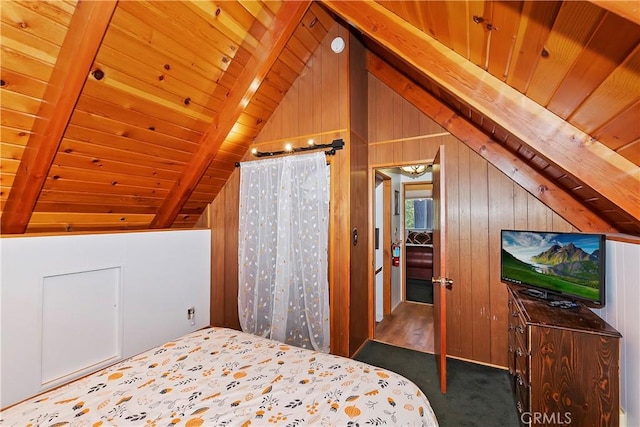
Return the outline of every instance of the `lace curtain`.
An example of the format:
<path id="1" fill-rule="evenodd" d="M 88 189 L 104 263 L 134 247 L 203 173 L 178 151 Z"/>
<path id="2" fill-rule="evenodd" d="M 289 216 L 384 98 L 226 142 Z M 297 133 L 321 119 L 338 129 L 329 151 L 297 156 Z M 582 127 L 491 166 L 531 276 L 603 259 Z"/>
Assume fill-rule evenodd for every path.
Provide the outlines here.
<path id="1" fill-rule="evenodd" d="M 240 322 L 243 331 L 289 344 L 324 352 L 329 352 L 328 244 L 329 186 L 325 153 L 312 153 L 243 163 L 241 167 L 239 227 L 239 288 L 238 303 Z"/>

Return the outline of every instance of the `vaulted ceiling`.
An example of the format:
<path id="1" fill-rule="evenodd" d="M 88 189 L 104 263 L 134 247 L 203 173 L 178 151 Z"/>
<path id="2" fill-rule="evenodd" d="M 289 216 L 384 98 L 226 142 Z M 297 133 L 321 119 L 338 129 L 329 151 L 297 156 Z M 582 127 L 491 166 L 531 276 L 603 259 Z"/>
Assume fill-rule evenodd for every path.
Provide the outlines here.
<path id="1" fill-rule="evenodd" d="M 392 1 L 366 2 L 344 1 L 303 2 L 263 1 L 5 1 L 1 1 L 0 136 L 0 201 L 2 205 L 2 233 L 192 227 L 219 191 L 336 20 L 352 29 L 372 53 L 368 70 L 554 209 L 570 206 L 575 215 L 593 216 L 593 228 L 640 235 L 640 8 L 638 1 Z"/>

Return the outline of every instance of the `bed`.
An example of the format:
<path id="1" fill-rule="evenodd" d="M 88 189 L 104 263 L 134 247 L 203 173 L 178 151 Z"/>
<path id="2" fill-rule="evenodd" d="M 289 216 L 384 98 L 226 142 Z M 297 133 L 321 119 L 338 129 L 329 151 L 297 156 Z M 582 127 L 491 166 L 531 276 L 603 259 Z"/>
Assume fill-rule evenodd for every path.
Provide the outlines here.
<path id="1" fill-rule="evenodd" d="M 0 416 L 0 424 L 4 426 L 55 426 L 70 425 L 105 426 L 110 425 L 133 426 L 268 425 L 303 426 L 392 425 L 437 426 L 437 421 L 428 400 L 415 384 L 396 373 L 346 358 L 307 350 L 226 328 L 207 328 L 186 335 L 85 377 L 5 409 Z"/>

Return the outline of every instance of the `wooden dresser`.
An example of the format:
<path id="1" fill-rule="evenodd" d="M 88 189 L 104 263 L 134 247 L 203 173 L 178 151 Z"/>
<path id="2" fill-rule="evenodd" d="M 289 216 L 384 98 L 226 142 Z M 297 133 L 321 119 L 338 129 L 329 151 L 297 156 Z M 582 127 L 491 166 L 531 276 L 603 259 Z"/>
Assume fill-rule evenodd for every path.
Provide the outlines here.
<path id="1" fill-rule="evenodd" d="M 509 372 L 517 408 L 522 425 L 540 426 L 544 425 L 601 426 L 619 426 L 619 371 L 620 333 L 586 307 L 564 309 L 549 306 L 548 302 L 522 293 L 523 287 L 507 283 L 509 312 L 508 329 Z"/>

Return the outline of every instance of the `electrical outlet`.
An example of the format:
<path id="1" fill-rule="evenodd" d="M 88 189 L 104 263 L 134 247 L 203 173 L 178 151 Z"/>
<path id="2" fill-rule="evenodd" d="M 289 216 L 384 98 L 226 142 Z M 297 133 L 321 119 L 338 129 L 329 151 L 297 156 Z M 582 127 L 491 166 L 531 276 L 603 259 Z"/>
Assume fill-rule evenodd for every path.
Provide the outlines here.
<path id="1" fill-rule="evenodd" d="M 191 325 L 195 325 L 195 307 L 192 306 L 187 309 L 187 319 L 191 321 L 190 322 Z"/>

